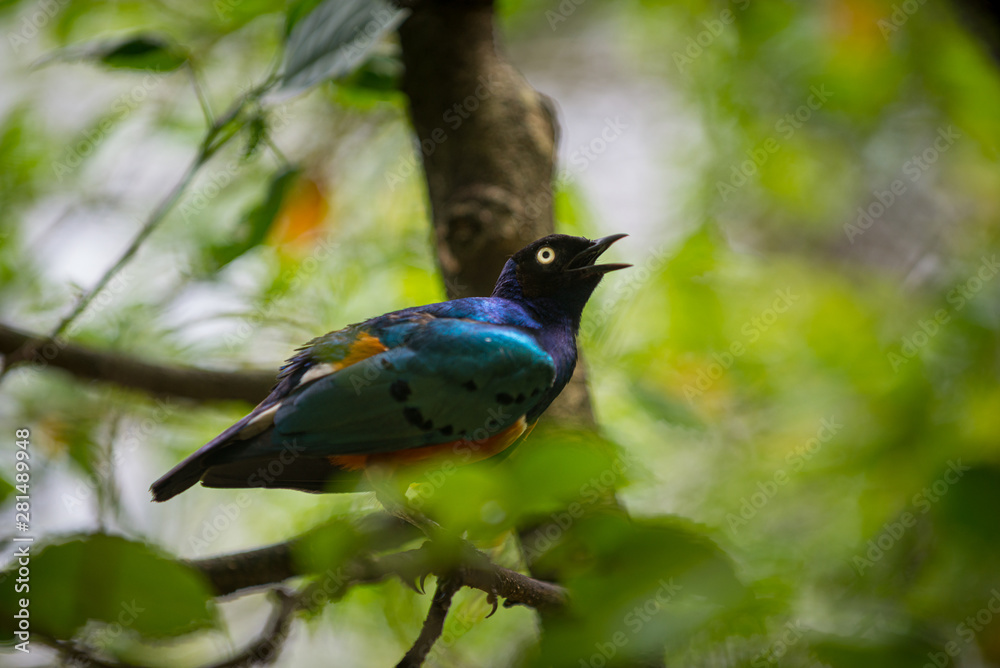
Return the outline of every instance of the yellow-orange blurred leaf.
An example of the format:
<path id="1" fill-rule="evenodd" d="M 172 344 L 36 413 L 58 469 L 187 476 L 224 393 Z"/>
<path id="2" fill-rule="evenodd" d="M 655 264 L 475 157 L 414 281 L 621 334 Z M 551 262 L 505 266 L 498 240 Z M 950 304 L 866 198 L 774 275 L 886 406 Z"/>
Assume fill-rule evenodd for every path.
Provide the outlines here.
<path id="1" fill-rule="evenodd" d="M 277 248 L 296 253 L 308 248 L 320 236 L 329 208 L 329 201 L 317 181 L 307 176 L 302 176 L 294 186 L 291 193 L 286 197 L 269 238 L 269 243 Z"/>

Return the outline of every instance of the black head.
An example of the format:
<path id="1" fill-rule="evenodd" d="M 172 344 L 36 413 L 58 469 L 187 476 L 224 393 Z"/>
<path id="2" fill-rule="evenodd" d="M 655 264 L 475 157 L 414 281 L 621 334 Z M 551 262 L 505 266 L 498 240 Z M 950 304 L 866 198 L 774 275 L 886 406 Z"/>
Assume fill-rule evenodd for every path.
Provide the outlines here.
<path id="1" fill-rule="evenodd" d="M 597 258 L 616 241 L 628 235 L 618 234 L 591 241 L 582 237 L 554 234 L 535 241 L 512 256 L 504 268 L 493 296 L 518 297 L 526 301 L 557 307 L 578 321 L 585 304 L 605 273 L 631 266 L 627 264 L 595 264 Z"/>

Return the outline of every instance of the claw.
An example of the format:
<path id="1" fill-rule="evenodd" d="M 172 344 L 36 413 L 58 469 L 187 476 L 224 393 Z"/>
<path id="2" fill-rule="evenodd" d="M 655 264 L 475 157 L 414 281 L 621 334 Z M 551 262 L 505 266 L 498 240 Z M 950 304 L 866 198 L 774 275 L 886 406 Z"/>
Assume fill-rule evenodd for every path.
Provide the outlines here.
<path id="1" fill-rule="evenodd" d="M 422 594 L 426 594 L 425 587 L 425 582 L 429 574 L 425 573 L 421 575 L 417 584 L 417 589 L 418 593 Z"/>
<path id="2" fill-rule="evenodd" d="M 409 576 L 410 575 L 399 574 L 398 577 L 404 584 L 417 593 L 422 595 L 426 593 L 424 587 L 424 582 L 427 576 L 425 573 L 418 578 Z"/>
<path id="3" fill-rule="evenodd" d="M 487 596 L 487 603 L 492 604 L 492 610 L 486 617 L 487 620 L 496 613 L 498 609 L 498 601 L 497 596 L 493 593 L 489 593 Z"/>

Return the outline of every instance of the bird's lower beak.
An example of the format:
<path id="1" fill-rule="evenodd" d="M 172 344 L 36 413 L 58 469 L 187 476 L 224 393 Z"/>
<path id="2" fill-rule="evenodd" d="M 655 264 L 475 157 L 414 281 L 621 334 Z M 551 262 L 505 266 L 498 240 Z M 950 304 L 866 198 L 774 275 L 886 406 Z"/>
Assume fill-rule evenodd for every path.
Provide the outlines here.
<path id="1" fill-rule="evenodd" d="M 605 264 L 599 265 L 593 264 L 612 244 L 629 235 L 625 234 L 616 234 L 591 241 L 590 247 L 575 256 L 569 263 L 569 269 L 581 271 L 593 275 L 602 275 L 608 272 L 631 267 L 631 264 Z"/>

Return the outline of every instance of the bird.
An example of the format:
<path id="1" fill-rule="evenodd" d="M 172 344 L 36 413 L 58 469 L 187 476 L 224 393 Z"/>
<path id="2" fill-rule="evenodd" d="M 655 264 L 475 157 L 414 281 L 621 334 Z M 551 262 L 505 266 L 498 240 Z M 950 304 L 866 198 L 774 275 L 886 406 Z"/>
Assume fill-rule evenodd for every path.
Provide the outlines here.
<path id="1" fill-rule="evenodd" d="M 502 456 L 523 439 L 570 380 L 577 361 L 577 336 L 584 307 L 605 274 L 632 266 L 627 264 L 595 264 L 598 258 L 625 233 L 595 239 L 557 234 L 542 237 L 509 257 L 490 297 L 468 297 L 390 312 L 316 338 L 297 350 L 281 369 L 271 393 L 249 413 L 151 484 L 153 501 L 164 502 L 198 483 L 211 488 L 280 488 L 311 492 L 355 492 L 366 479 L 370 484 L 405 467 L 439 457 L 451 457 L 460 465 Z"/>

